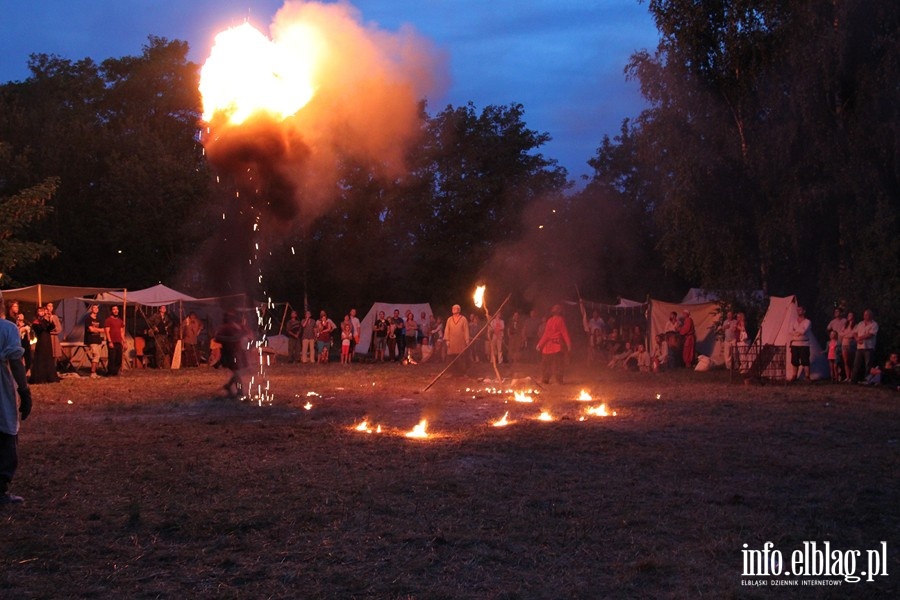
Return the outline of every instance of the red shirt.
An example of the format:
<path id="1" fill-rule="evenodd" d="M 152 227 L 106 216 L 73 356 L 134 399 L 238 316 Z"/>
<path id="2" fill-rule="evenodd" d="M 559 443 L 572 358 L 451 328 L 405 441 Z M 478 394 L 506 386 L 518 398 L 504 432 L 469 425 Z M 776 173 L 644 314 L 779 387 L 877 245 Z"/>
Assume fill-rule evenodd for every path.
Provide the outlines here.
<path id="1" fill-rule="evenodd" d="M 104 327 L 107 331 L 107 343 L 124 343 L 123 332 L 124 324 L 121 318 L 110 315 L 104 322 Z"/>
<path id="2" fill-rule="evenodd" d="M 557 353 L 572 346 L 568 331 L 564 320 L 561 316 L 555 315 L 549 318 L 546 324 L 544 333 L 538 343 L 538 347 L 543 354 L 550 354 Z M 562 345 L 565 341 L 565 347 Z"/>

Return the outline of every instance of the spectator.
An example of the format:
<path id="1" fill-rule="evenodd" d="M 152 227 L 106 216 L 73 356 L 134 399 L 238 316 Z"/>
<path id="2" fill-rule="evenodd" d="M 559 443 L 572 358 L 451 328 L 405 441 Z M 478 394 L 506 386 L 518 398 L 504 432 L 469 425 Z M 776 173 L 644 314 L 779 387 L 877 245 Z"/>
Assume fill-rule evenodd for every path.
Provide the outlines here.
<path id="1" fill-rule="evenodd" d="M 811 322 L 805 315 L 805 309 L 801 306 L 796 306 L 797 316 L 789 326 L 791 359 L 791 363 L 795 370 L 792 381 L 799 381 L 805 377 L 808 382 L 810 379 L 810 332 Z"/>
<path id="2" fill-rule="evenodd" d="M 412 311 L 408 310 L 406 314 L 406 319 L 404 325 L 404 331 L 406 354 L 403 360 L 408 364 L 416 364 L 413 355 L 417 348 L 417 342 L 418 338 L 419 326 Z"/>
<path id="3" fill-rule="evenodd" d="M 124 323 L 119 314 L 119 308 L 116 304 L 111 307 L 111 313 L 104 322 L 104 328 L 107 344 L 107 374 L 110 376 L 117 376 L 120 370 L 123 357 L 124 339 Z"/>
<path id="4" fill-rule="evenodd" d="M 850 383 L 852 376 L 852 366 L 855 360 L 856 346 L 855 330 L 857 323 L 856 324 L 854 313 L 848 312 L 844 326 L 839 333 L 841 350 L 841 359 L 843 367 L 843 381 Z"/>
<path id="5" fill-rule="evenodd" d="M 159 307 L 158 312 L 152 315 L 148 322 L 150 333 L 153 337 L 155 345 L 156 368 L 170 368 L 172 356 L 173 346 L 172 341 L 175 335 L 175 325 L 167 310 L 167 306 L 164 305 Z"/>
<path id="6" fill-rule="evenodd" d="M 329 352 L 333 339 L 332 334 L 336 327 L 333 321 L 327 316 L 326 311 L 322 310 L 320 313 L 320 317 L 316 324 L 316 348 L 319 364 L 327 364 L 329 361 Z"/>
<path id="7" fill-rule="evenodd" d="M 827 344 L 827 356 L 830 368 L 830 374 L 832 382 L 836 383 L 840 381 L 840 377 L 838 365 L 839 345 L 839 341 L 838 332 L 832 328 L 829 332 L 829 340 Z"/>
<path id="8" fill-rule="evenodd" d="M 288 363 L 296 363 L 300 362 L 302 342 L 301 338 L 303 330 L 298 312 L 294 310 L 292 310 L 288 321 L 285 326 L 285 331 L 288 343 Z"/>
<path id="9" fill-rule="evenodd" d="M 89 313 L 85 315 L 83 323 L 84 329 L 84 334 L 83 343 L 88 349 L 88 353 L 91 363 L 91 369 L 90 378 L 98 378 L 97 368 L 100 361 L 103 329 L 98 316 L 99 308 L 97 304 L 91 305 Z"/>
<path id="10" fill-rule="evenodd" d="M 304 314 L 304 318 L 300 321 L 302 330 L 301 337 L 301 363 L 314 363 L 316 360 L 316 353 L 315 349 L 316 341 L 316 321 L 311 317 L 311 312 L 307 310 Z"/>
<path id="11" fill-rule="evenodd" d="M 32 406 L 31 392 L 27 384 L 23 356 L 24 352 L 15 322 L 3 320 L 6 311 L 2 304 L 2 294 L 0 294 L 0 505 L 19 504 L 23 502 L 23 498 L 17 495 L 10 494 L 8 490 L 18 466 L 18 457 L 17 444 L 20 416 L 23 421 L 29 416 Z M 16 390 L 20 400 L 17 407 Z"/>
<path id="12" fill-rule="evenodd" d="M 685 368 L 691 368 L 695 357 L 694 355 L 696 334 L 693 320 L 688 309 L 684 309 L 682 322 L 678 332 L 682 340 L 682 356 Z"/>
<path id="13" fill-rule="evenodd" d="M 725 368 L 730 371 L 735 367 L 735 354 L 737 341 L 735 335 L 737 322 L 734 316 L 733 310 L 727 310 L 721 327 L 723 343 L 724 359 Z"/>
<path id="14" fill-rule="evenodd" d="M 661 333 L 656 335 L 656 351 L 651 360 L 651 368 L 653 372 L 659 372 L 671 368 L 669 349 L 664 334 Z"/>
<path id="15" fill-rule="evenodd" d="M 53 322 L 47 317 L 46 308 L 38 307 L 36 317 L 31 326 L 32 331 L 36 337 L 33 356 L 30 382 L 34 384 L 49 383 L 54 383 L 59 381 L 56 371 L 56 363 L 53 357 L 52 338 Z"/>
<path id="16" fill-rule="evenodd" d="M 353 327 L 348 315 L 347 319 L 342 323 L 341 338 L 341 347 L 340 360 L 341 364 L 350 365 L 350 357 L 352 345 L 353 333 Z"/>
<path id="17" fill-rule="evenodd" d="M 46 305 L 46 313 L 53 326 L 53 330 L 51 332 L 52 349 L 54 361 L 58 364 L 63 357 L 62 349 L 60 341 L 60 336 L 62 333 L 62 324 L 60 319 L 54 311 L 54 304 L 48 302 Z"/>
<path id="18" fill-rule="evenodd" d="M 863 314 L 863 319 L 855 328 L 855 336 L 857 347 L 854 361 L 852 381 L 859 382 L 869 373 L 873 365 L 874 352 L 878 330 L 878 324 L 874 321 L 871 309 L 866 309 Z"/>
<path id="19" fill-rule="evenodd" d="M 386 344 L 388 329 L 388 322 L 383 311 L 379 311 L 376 318 L 373 323 L 373 328 L 372 339 L 374 350 L 374 360 L 377 362 L 382 362 L 385 360 L 384 355 Z"/>

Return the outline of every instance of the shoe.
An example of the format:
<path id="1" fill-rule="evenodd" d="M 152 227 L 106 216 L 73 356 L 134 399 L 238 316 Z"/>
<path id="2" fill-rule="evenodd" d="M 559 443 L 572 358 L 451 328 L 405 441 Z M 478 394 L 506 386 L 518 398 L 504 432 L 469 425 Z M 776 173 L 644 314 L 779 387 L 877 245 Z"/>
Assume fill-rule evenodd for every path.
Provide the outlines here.
<path id="1" fill-rule="evenodd" d="M 20 496 L 14 495 L 9 493 L 5 493 L 0 496 L 0 505 L 15 504 L 19 504 L 24 502 L 24 499 Z"/>
<path id="2" fill-rule="evenodd" d="M 90 378 L 95 379 L 100 377 L 95 373 L 91 373 Z"/>

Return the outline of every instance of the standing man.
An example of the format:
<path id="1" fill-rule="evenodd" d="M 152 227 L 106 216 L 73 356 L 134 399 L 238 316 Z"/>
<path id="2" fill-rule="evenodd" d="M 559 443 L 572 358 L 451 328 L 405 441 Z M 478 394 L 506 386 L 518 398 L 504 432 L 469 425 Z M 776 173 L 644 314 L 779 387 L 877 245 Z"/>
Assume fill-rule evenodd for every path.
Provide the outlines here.
<path id="1" fill-rule="evenodd" d="M 350 361 L 352 362 L 355 351 L 355 347 L 359 343 L 361 330 L 361 323 L 357 316 L 357 310 L 353 308 L 349 312 L 351 326 L 350 353 Z"/>
<path id="2" fill-rule="evenodd" d="M 301 323 L 302 332 L 301 333 L 301 363 L 314 363 L 316 359 L 316 352 L 315 348 L 316 338 L 316 322 L 311 315 L 311 311 L 307 310 Z"/>
<path id="3" fill-rule="evenodd" d="M 19 427 L 19 413 L 22 421 L 27 418 L 32 408 L 31 392 L 27 384 L 23 358 L 24 350 L 21 345 L 18 329 L 13 323 L 1 318 L 6 314 L 0 294 L 0 349 L 0 505 L 23 503 L 23 498 L 9 493 L 8 489 L 18 465 L 17 438 Z M 20 400 L 17 408 L 16 387 Z"/>
<path id="4" fill-rule="evenodd" d="M 855 333 L 857 348 L 854 362 L 852 380 L 854 382 L 859 382 L 864 381 L 872 368 L 878 328 L 878 324 L 874 321 L 871 309 L 866 309 L 863 314 L 863 320 L 856 326 Z"/>
<path id="5" fill-rule="evenodd" d="M 285 329 L 288 339 L 288 363 L 300 362 L 302 326 L 297 311 L 291 311 L 290 318 L 287 323 Z"/>
<path id="6" fill-rule="evenodd" d="M 124 323 L 119 314 L 119 308 L 116 304 L 111 307 L 111 313 L 104 322 L 104 330 L 106 335 L 108 356 L 107 369 L 108 376 L 116 376 L 120 372 L 123 354 L 124 336 Z"/>
<path id="7" fill-rule="evenodd" d="M 724 364 L 726 369 L 730 371 L 734 368 L 734 359 L 736 348 L 736 329 L 737 323 L 733 311 L 728 310 L 722 325 L 724 348 Z"/>
<path id="8" fill-rule="evenodd" d="M 810 379 L 810 337 L 809 332 L 811 325 L 810 320 L 806 318 L 804 306 L 797 306 L 797 318 L 791 324 L 789 328 L 789 333 L 791 337 L 791 363 L 795 370 L 793 381 L 799 381 L 804 374 L 808 382 Z"/>
<path id="9" fill-rule="evenodd" d="M 171 341 L 174 333 L 173 321 L 167 311 L 167 307 L 164 305 L 159 307 L 158 312 L 149 319 L 150 332 L 154 337 L 157 368 L 170 368 L 173 350 Z"/>
<path id="10" fill-rule="evenodd" d="M 83 343 L 88 348 L 88 352 L 91 363 L 91 378 L 97 378 L 97 367 L 99 363 L 104 330 L 99 319 L 99 305 L 92 304 L 89 312 L 84 318 L 84 334 Z"/>
<path id="11" fill-rule="evenodd" d="M 444 331 L 444 339 L 446 346 L 448 359 L 451 361 L 455 375 L 464 375 L 467 369 L 467 356 L 458 356 L 464 352 L 470 341 L 468 320 L 461 313 L 461 307 L 457 304 L 453 304 L 451 311 L 451 315 L 448 319 Z"/>
<path id="12" fill-rule="evenodd" d="M 551 375 L 555 376 L 558 384 L 564 383 L 565 354 L 572 346 L 568 330 L 562 315 L 562 306 L 556 303 L 551 310 L 551 316 L 547 321 L 543 334 L 537 344 L 537 349 L 542 355 L 542 380 L 544 384 L 550 383 Z"/>
<path id="13" fill-rule="evenodd" d="M 682 359 L 686 368 L 691 368 L 693 363 L 696 338 L 695 326 L 691 317 L 689 310 L 683 309 L 683 321 L 678 331 L 682 340 Z"/>

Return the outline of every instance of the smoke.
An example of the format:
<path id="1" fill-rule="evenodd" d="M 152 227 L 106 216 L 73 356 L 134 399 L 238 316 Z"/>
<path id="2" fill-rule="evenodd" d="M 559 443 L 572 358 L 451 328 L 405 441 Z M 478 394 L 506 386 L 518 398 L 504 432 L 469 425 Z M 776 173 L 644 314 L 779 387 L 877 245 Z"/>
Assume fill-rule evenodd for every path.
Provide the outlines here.
<path id="1" fill-rule="evenodd" d="M 344 164 L 362 164 L 374 177 L 393 178 L 405 173 L 405 154 L 420 134 L 420 101 L 443 85 L 444 59 L 432 44 L 407 27 L 393 34 L 362 23 L 360 13 L 348 3 L 324 4 L 315 2 L 289 1 L 278 11 L 270 28 L 272 43 L 287 61 L 307 61 L 314 90 L 312 98 L 295 113 L 282 119 L 262 111 L 237 125 L 228 122 L 227 115 L 220 113 L 211 119 L 210 130 L 204 141 L 210 163 L 217 169 L 233 176 L 238 187 L 259 197 L 277 218 L 287 222 L 301 213 L 308 220 L 324 212 L 338 194 L 341 169 Z M 259 70 L 270 68 L 260 63 Z"/>

